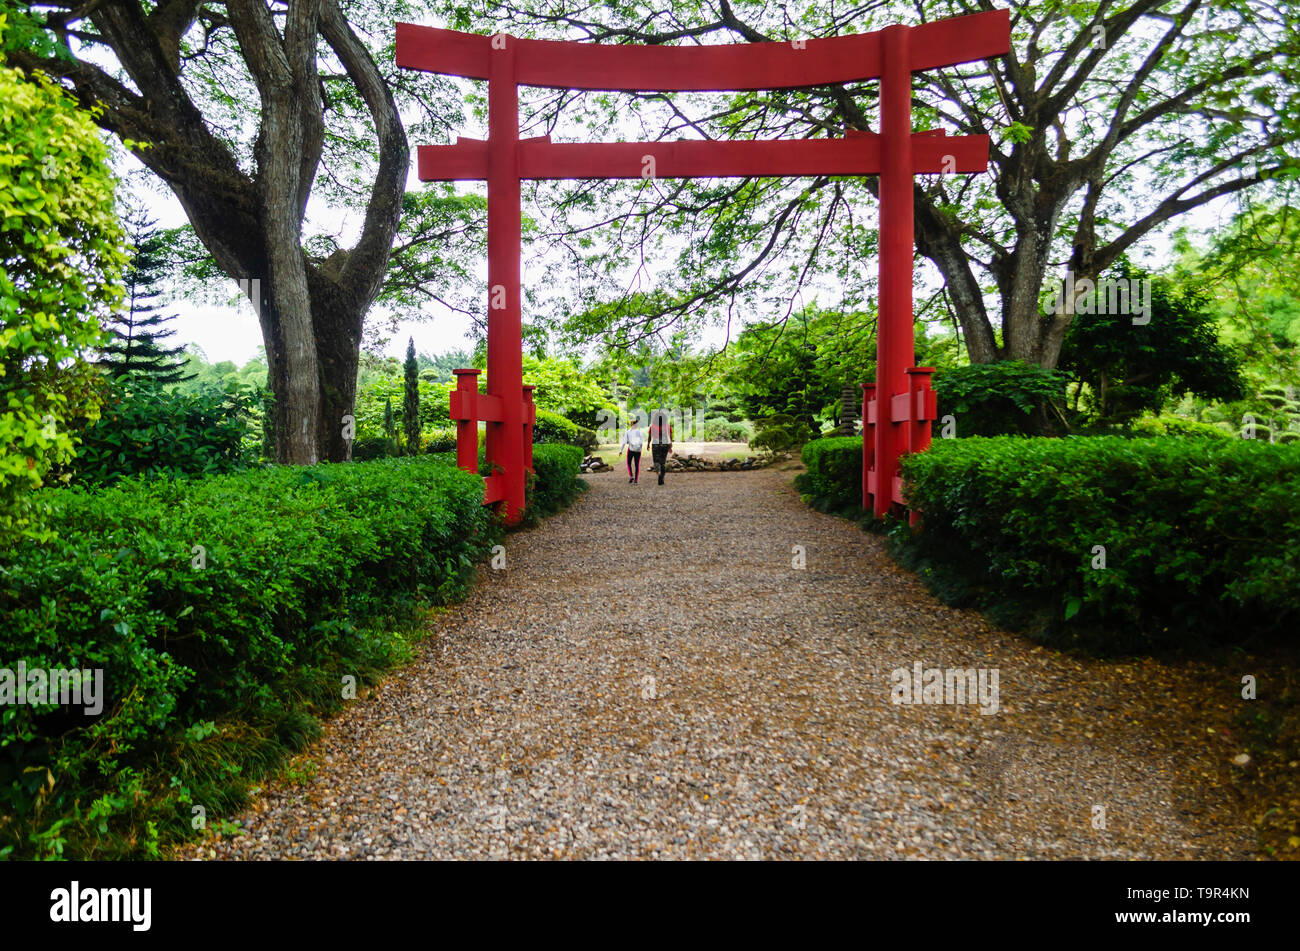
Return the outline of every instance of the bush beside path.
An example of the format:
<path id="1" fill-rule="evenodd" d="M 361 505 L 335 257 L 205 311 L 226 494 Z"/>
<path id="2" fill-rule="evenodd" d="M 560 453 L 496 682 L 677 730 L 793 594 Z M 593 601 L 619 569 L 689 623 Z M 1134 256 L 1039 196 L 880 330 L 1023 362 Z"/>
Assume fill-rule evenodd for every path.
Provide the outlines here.
<path id="1" fill-rule="evenodd" d="M 1231 785 L 1231 747 L 1217 738 L 1236 713 L 1240 687 L 1233 673 L 1205 664 L 1172 665 L 1149 658 L 1107 661 L 1062 655 L 990 626 L 977 612 L 948 609 L 887 557 L 882 540 L 802 505 L 786 471 L 767 470 L 628 482 L 618 471 L 587 477 L 592 487 L 572 508 L 506 540 L 506 568 L 484 571 L 470 598 L 441 612 L 417 661 L 357 700 L 327 726 L 325 736 L 239 818 L 244 833 L 211 838 L 182 852 L 193 858 L 995 858 L 1238 859 L 1252 856 L 1255 838 Z M 978 705 L 892 704 L 891 670 L 921 666 L 998 669 L 999 710 L 986 716 Z"/>

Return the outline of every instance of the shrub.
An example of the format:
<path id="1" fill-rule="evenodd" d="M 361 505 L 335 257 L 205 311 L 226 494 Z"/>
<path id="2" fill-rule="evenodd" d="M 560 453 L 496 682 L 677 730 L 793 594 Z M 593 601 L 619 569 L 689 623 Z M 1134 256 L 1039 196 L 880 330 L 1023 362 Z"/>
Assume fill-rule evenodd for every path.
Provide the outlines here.
<path id="1" fill-rule="evenodd" d="M 117 384 L 116 393 L 103 408 L 100 418 L 81 431 L 81 445 L 68 469 L 75 481 L 104 486 L 133 475 L 162 476 L 210 475 L 235 471 L 248 465 L 244 442 L 256 439 L 251 414 L 255 401 L 253 396 L 207 388 L 194 392 L 170 390 L 146 378 L 126 378 Z"/>
<path id="2" fill-rule="evenodd" d="M 748 441 L 751 447 L 773 453 L 788 451 L 797 448 L 812 439 L 814 434 L 806 423 L 787 414 L 776 414 L 755 421 L 756 434 Z"/>
<path id="3" fill-rule="evenodd" d="M 1048 405 L 1064 398 L 1065 376 L 1059 372 L 1016 361 L 1002 361 L 990 364 L 972 364 L 936 373 L 933 380 L 940 418 L 951 413 L 956 420 L 956 436 L 989 436 L 1030 433 L 1036 430 L 1035 416 L 1045 411 Z"/>
<path id="4" fill-rule="evenodd" d="M 1174 436 L 1196 438 L 1233 438 L 1234 434 L 1226 428 L 1177 416 L 1161 416 L 1138 419 L 1132 423 L 1130 429 L 1135 436 Z"/>
<path id="5" fill-rule="evenodd" d="M 708 441 L 747 442 L 754 434 L 748 425 L 742 422 L 735 422 L 724 417 L 714 417 L 705 422 L 701 431 L 701 439 Z"/>
<path id="6" fill-rule="evenodd" d="M 392 619 L 411 616 L 414 605 L 460 598 L 498 535 L 498 525 L 482 503 L 483 481 L 437 457 L 421 456 L 361 464 L 264 469 L 197 480 L 126 480 L 107 490 L 49 490 L 56 540 L 9 550 L 0 556 L 0 655 L 9 667 L 104 669 L 103 713 L 93 717 L 55 705 L 0 705 L 0 854 L 104 858 L 147 851 L 150 823 L 167 838 L 188 834 L 191 802 L 234 808 L 239 784 L 269 770 L 287 749 L 305 742 L 317 728 L 317 717 L 341 706 L 341 678 L 350 674 L 363 684 L 407 649 Z"/>
<path id="7" fill-rule="evenodd" d="M 396 438 L 385 436 L 369 436 L 356 439 L 352 446 L 352 461 L 369 461 L 377 459 L 395 457 L 401 454 Z"/>
<path id="8" fill-rule="evenodd" d="M 862 469 L 863 441 L 860 436 L 817 439 L 806 443 L 802 450 L 802 459 L 808 470 L 795 478 L 795 486 L 808 504 L 820 511 L 838 514 L 857 514 L 861 512 L 862 492 Z"/>
<path id="9" fill-rule="evenodd" d="M 69 462 L 74 450 L 71 420 L 97 415 L 99 374 L 83 358 L 106 339 L 98 324 L 121 300 L 122 233 L 115 211 L 111 153 L 89 113 L 39 72 L 28 74 L 0 65 L 0 262 L 0 547 L 23 537 L 42 537 L 41 513 L 33 507 L 34 497 L 51 467 Z"/>
<path id="10" fill-rule="evenodd" d="M 354 404 L 357 439 L 388 435 L 385 420 L 386 409 L 390 404 L 393 409 L 393 431 L 404 430 L 406 398 L 405 383 L 402 377 L 388 377 L 375 380 L 358 387 Z M 419 379 L 416 385 L 418 396 L 418 415 L 420 430 L 451 426 L 449 396 L 452 386 Z"/>
<path id="11" fill-rule="evenodd" d="M 422 435 L 425 453 L 455 453 L 457 445 L 457 429 L 453 427 L 425 431 Z"/>
<path id="12" fill-rule="evenodd" d="M 562 444 L 575 445 L 586 451 L 594 449 L 597 444 L 595 431 L 579 426 L 560 414 L 537 407 L 533 433 L 535 442 L 543 444 Z"/>
<path id="13" fill-rule="evenodd" d="M 899 554 L 950 600 L 987 606 L 1001 622 L 1029 628 L 1031 634 L 1054 644 L 1079 644 L 1103 650 L 1144 650 L 1215 641 L 1233 643 L 1300 629 L 1300 557 L 1293 542 L 1300 536 L 1300 446 L 1278 446 L 1245 440 L 1084 438 L 1030 439 L 1010 438 L 946 440 L 902 461 L 909 499 L 923 510 L 923 530 L 914 535 L 900 525 L 893 532 Z"/>
<path id="14" fill-rule="evenodd" d="M 526 511 L 531 522 L 563 509 L 573 502 L 587 487 L 586 483 L 578 477 L 584 453 L 583 449 L 577 446 L 561 444 L 535 444 L 533 448 L 533 464 L 534 474 L 529 480 Z"/>

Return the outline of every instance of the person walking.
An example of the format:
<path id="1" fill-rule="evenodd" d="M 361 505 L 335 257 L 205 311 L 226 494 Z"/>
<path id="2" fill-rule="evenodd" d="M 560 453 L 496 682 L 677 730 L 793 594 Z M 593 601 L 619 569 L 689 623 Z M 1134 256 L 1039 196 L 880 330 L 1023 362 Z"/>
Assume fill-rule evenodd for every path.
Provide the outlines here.
<path id="1" fill-rule="evenodd" d="M 622 438 L 620 445 L 620 453 L 626 447 L 629 483 L 639 483 L 639 466 L 644 440 L 638 421 L 635 417 L 629 420 L 629 425 Z"/>
<path id="2" fill-rule="evenodd" d="M 663 486 L 667 458 L 672 449 L 673 429 L 669 414 L 665 409 L 661 408 L 652 411 L 649 428 L 650 441 L 654 466 L 658 473 L 658 484 Z"/>

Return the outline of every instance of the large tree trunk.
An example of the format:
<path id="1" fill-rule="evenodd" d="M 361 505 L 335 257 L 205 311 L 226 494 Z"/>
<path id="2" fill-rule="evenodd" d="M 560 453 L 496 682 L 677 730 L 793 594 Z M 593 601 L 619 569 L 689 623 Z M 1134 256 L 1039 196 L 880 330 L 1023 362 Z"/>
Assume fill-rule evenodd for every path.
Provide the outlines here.
<path id="1" fill-rule="evenodd" d="M 214 135 L 181 79 L 180 39 L 195 22 L 200 6 L 192 0 L 163 0 L 146 10 L 139 0 L 111 0 L 82 7 L 61 17 L 65 23 L 88 17 L 129 77 L 134 89 L 69 48 L 55 58 L 18 50 L 9 56 L 17 65 L 65 79 L 103 128 L 132 143 L 132 152 L 170 187 L 182 204 L 197 235 L 222 270 L 252 293 L 266 348 L 274 406 L 272 424 L 277 462 L 302 464 L 349 459 L 351 443 L 344 439 L 344 418 L 353 411 L 363 318 L 382 286 L 399 222 L 409 163 L 409 150 L 398 110 L 380 70 L 333 0 L 291 0 L 275 15 L 263 0 L 227 0 L 224 7 L 261 101 L 253 172 L 244 171 L 230 147 Z M 375 130 L 378 167 L 360 236 L 354 246 L 321 261 L 304 253 L 302 225 L 322 151 L 324 117 L 318 57 L 324 43 L 330 48 L 369 111 Z"/>

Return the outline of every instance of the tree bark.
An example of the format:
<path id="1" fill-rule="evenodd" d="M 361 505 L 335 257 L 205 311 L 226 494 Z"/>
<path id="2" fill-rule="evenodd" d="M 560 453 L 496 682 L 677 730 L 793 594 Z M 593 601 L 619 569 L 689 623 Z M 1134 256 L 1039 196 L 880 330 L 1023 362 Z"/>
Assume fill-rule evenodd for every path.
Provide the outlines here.
<path id="1" fill-rule="evenodd" d="M 274 398 L 272 428 L 277 462 L 301 464 L 350 459 L 350 441 L 343 439 L 344 417 L 353 412 L 363 319 L 382 286 L 399 223 L 410 153 L 398 109 L 375 62 L 333 0 L 289 0 L 282 29 L 263 0 L 227 0 L 225 10 L 261 99 L 254 172 L 245 172 L 229 147 L 212 133 L 180 78 L 179 40 L 194 23 L 201 5 L 194 0 L 162 0 L 147 14 L 138 0 L 106 0 L 51 17 L 56 34 L 80 17 L 89 18 L 130 79 L 133 89 L 65 47 L 66 56 L 43 58 L 19 51 L 9 56 L 16 65 L 62 78 L 84 107 L 96 109 L 96 121 L 109 132 L 137 143 L 131 151 L 170 187 L 217 265 L 252 295 L 268 356 L 268 383 Z M 317 56 L 321 39 L 334 51 L 370 112 L 375 129 L 378 168 L 358 243 L 324 261 L 304 253 L 302 225 L 322 151 L 324 116 Z"/>

